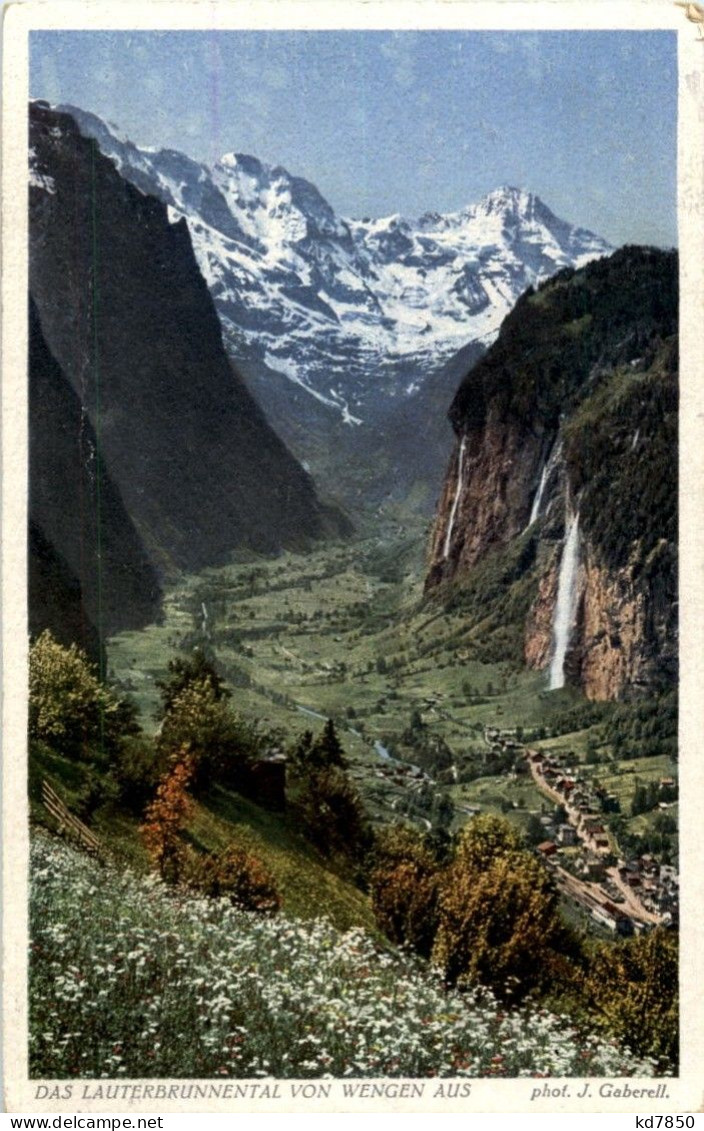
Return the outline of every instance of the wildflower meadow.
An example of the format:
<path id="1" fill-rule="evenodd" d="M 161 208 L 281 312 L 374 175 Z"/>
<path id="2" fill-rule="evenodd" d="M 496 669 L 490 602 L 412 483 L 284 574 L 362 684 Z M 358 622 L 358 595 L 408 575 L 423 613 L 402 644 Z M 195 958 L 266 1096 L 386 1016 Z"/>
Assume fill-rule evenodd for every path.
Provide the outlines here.
<path id="1" fill-rule="evenodd" d="M 304 922 L 238 910 L 229 900 L 199 897 L 167 887 L 154 876 L 145 877 L 93 860 L 42 832 L 35 834 L 32 847 L 30 996 L 30 1066 L 33 1077 L 136 1077 L 263 1078 L 477 1076 L 652 1076 L 654 1064 L 599 1036 L 579 1034 L 571 1021 L 533 1005 L 510 1012 L 485 991 L 447 992 L 433 968 L 399 950 L 384 948 L 359 928 L 342 933 L 324 919 Z"/>

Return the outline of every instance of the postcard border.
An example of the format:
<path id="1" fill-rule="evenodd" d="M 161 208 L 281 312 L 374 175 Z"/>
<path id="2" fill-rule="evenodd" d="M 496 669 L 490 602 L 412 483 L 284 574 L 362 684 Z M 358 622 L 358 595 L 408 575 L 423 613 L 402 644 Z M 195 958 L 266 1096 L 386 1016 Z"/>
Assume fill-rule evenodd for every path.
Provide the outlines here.
<path id="1" fill-rule="evenodd" d="M 704 608 L 704 516 L 701 503 L 704 476 L 704 324 L 701 301 L 704 290 L 704 40 L 676 5 L 658 0 L 628 0 L 622 3 L 570 0 L 346 0 L 255 0 L 178 3 L 41 0 L 10 4 L 4 11 L 2 220 L 2 320 L 3 324 L 2 459 L 3 866 L 4 1066 L 6 1109 L 18 1112 L 213 1111 L 265 1112 L 340 1111 L 571 1112 L 691 1112 L 704 1110 L 704 1009 L 694 998 L 704 979 L 704 890 L 704 825 L 697 820 L 704 779 L 704 758 L 698 757 L 698 737 L 702 733 Z M 27 35 L 30 29 L 59 28 L 355 28 L 543 30 L 561 28 L 669 29 L 677 32 L 679 61 L 678 210 L 682 297 L 681 334 L 680 491 L 681 751 L 682 991 L 682 1060 L 680 1077 L 667 1081 L 667 1097 L 598 1097 L 599 1081 L 595 1079 L 588 1107 L 557 1096 L 530 1102 L 531 1080 L 475 1080 L 469 1100 L 439 1102 L 396 1099 L 380 1104 L 344 1101 L 339 1087 L 331 1100 L 293 1101 L 289 1081 L 282 1082 L 283 1099 L 236 1105 L 227 1101 L 190 1108 L 163 1098 L 116 1109 L 114 1102 L 38 1100 L 38 1082 L 27 1077 L 26 958 L 27 921 L 26 678 L 27 651 L 26 536 L 27 177 L 26 172 L 28 73 Z M 630 1091 L 663 1082 L 627 1080 Z M 147 1081 L 143 1083 L 187 1084 L 183 1081 Z M 558 1091 L 565 1081 L 550 1081 Z"/>

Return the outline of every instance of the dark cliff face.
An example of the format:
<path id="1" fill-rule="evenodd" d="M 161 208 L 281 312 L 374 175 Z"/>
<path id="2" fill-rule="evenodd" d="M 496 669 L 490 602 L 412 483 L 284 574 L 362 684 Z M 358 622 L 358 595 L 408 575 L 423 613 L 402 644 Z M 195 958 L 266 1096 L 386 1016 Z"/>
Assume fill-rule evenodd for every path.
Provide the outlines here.
<path id="1" fill-rule="evenodd" d="M 551 635 L 566 517 L 580 511 L 580 548 L 574 629 L 565 663 L 566 677 L 593 698 L 616 698 L 674 680 L 677 667 L 676 584 L 677 562 L 677 255 L 643 248 L 627 248 L 578 272 L 565 272 L 533 293 L 525 294 L 504 324 L 498 342 L 464 379 L 449 412 L 457 437 L 431 540 L 427 592 L 448 581 L 460 585 L 478 564 L 519 538 L 537 539 L 533 577 L 534 597 L 525 625 L 525 662 L 541 669 L 551 661 Z"/>
<path id="2" fill-rule="evenodd" d="M 155 571 L 98 452 L 95 435 L 76 394 L 46 346 L 35 304 L 30 300 L 29 327 L 29 616 L 32 636 L 47 628 L 63 643 L 77 642 L 96 660 L 106 634 L 150 622 L 158 615 L 160 588 Z"/>
<path id="3" fill-rule="evenodd" d="M 97 629 L 88 616 L 83 601 L 80 582 L 70 570 L 61 554 L 44 536 L 40 528 L 30 518 L 28 530 L 28 615 L 30 638 L 35 639 L 47 628 L 56 640 L 65 646 L 76 643 L 93 663 L 104 668 L 105 652 Z"/>
<path id="4" fill-rule="evenodd" d="M 239 545 L 263 551 L 306 546 L 313 538 L 346 529 L 343 519 L 318 501 L 312 481 L 274 433 L 240 379 L 232 371 L 222 345 L 220 326 L 205 282 L 198 271 L 185 222 L 170 224 L 167 208 L 122 179 L 111 162 L 101 155 L 94 141 L 81 137 L 72 118 L 35 103 L 30 108 L 30 149 L 34 173 L 30 199 L 30 283 L 47 344 L 80 401 L 94 429 L 106 467 L 152 559 L 162 569 L 194 569 L 224 560 Z"/>

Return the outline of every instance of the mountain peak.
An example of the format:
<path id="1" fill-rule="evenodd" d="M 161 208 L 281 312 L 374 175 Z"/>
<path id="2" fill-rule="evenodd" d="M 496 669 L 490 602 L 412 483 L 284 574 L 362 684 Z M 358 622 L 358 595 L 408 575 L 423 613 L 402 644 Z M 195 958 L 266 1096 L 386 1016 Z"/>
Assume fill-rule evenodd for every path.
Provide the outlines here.
<path id="1" fill-rule="evenodd" d="M 469 211 L 488 215 L 499 213 L 510 212 L 521 215 L 531 215 L 537 205 L 542 204 L 538 197 L 526 190 L 515 186 L 503 185 L 492 190 L 483 196 L 476 205 L 470 207 Z"/>
<path id="2" fill-rule="evenodd" d="M 516 201 L 531 198 L 533 194 L 524 189 L 517 186 L 506 184 L 502 184 L 487 193 L 481 198 L 481 202 L 497 202 Z"/>
<path id="3" fill-rule="evenodd" d="M 266 171 L 269 172 L 269 167 L 263 164 L 259 159 L 252 155 L 239 153 L 232 151 L 222 155 L 216 164 L 226 169 L 237 170 L 249 175 L 259 177 Z"/>

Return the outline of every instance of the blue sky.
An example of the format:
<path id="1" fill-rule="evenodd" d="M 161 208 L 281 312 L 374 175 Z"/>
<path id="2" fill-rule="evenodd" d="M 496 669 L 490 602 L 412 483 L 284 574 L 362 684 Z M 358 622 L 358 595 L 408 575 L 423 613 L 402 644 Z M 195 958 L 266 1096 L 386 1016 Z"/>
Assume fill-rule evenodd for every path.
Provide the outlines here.
<path id="1" fill-rule="evenodd" d="M 676 40 L 673 32 L 476 32 L 438 31 L 100 32 L 44 31 L 31 33 L 31 96 L 76 104 L 117 124 L 138 144 L 176 148 L 210 163 L 226 151 L 248 152 L 313 181 L 339 214 L 356 217 L 457 210 L 502 183 L 536 191 L 559 216 L 593 229 L 616 245 L 628 242 L 676 245 Z"/>

